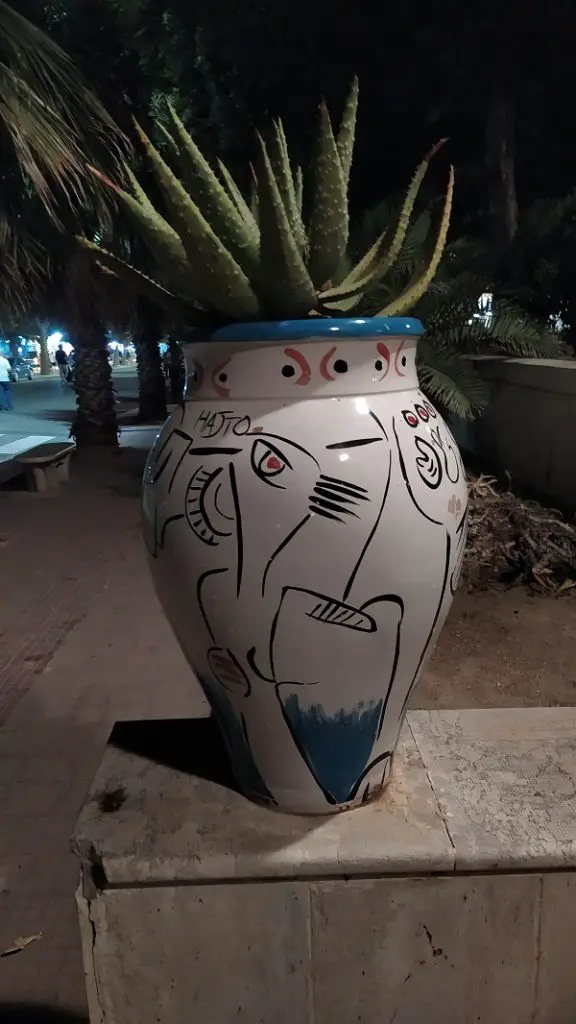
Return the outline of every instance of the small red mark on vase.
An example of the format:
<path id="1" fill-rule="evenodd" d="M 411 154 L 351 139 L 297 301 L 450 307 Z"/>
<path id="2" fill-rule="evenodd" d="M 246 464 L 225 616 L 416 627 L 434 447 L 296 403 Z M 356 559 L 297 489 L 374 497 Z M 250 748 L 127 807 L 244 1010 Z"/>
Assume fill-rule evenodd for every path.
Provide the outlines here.
<path id="1" fill-rule="evenodd" d="M 299 350 L 292 348 L 286 348 L 284 351 L 286 356 L 294 361 L 298 366 L 301 372 L 300 377 L 294 382 L 298 385 L 304 386 L 308 384 L 311 378 L 311 369 L 305 357 Z"/>
<path id="2" fill-rule="evenodd" d="M 335 346 L 330 349 L 322 358 L 320 365 L 320 372 L 323 377 L 327 380 L 331 381 L 335 379 L 328 369 L 328 364 L 331 359 L 337 351 L 337 347 Z"/>
<path id="3" fill-rule="evenodd" d="M 279 458 L 275 456 L 272 456 L 267 459 L 266 464 L 266 468 L 270 470 L 278 470 L 282 468 L 282 464 Z"/>
<path id="4" fill-rule="evenodd" d="M 389 370 L 391 357 L 390 351 L 384 343 L 380 342 L 376 344 L 378 353 L 382 358 L 382 365 L 375 368 L 381 370 L 381 375 L 378 380 L 382 381 L 386 376 Z"/>
<path id="5" fill-rule="evenodd" d="M 229 650 L 214 648 L 208 652 L 208 661 L 211 670 L 218 682 L 226 689 L 234 693 L 245 694 L 249 693 L 249 683 L 243 670 Z"/>

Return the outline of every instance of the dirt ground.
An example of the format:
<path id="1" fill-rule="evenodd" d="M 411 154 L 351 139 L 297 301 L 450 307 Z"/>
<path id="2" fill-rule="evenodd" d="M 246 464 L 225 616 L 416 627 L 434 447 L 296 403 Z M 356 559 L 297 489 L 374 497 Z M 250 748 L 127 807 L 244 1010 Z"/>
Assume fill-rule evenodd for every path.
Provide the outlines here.
<path id="1" fill-rule="evenodd" d="M 457 594 L 437 647 L 411 702 L 413 708 L 448 708 L 576 705 L 576 600 L 568 596 L 556 598 L 531 594 L 524 589 L 516 588 L 505 592 L 495 591 Z"/>

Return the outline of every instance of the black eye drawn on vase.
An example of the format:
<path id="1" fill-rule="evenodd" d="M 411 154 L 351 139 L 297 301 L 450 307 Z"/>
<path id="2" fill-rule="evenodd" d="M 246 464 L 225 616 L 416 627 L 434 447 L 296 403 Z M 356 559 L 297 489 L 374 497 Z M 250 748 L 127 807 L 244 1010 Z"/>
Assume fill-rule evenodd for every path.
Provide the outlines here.
<path id="1" fill-rule="evenodd" d="M 374 367 L 377 372 L 381 375 L 376 382 L 379 383 L 385 378 L 389 371 L 391 358 L 389 349 L 383 342 L 379 342 L 377 345 L 378 358 L 375 360 Z"/>
<path id="2" fill-rule="evenodd" d="M 294 382 L 295 385 L 305 386 L 310 383 L 311 375 L 311 370 L 308 362 L 305 356 L 299 349 L 291 347 L 284 348 L 284 355 L 289 359 L 293 361 L 283 365 L 281 371 L 282 375 L 287 378 L 292 378 L 296 376 L 297 370 L 300 374 Z"/>
<path id="3" fill-rule="evenodd" d="M 419 424 L 419 419 L 415 412 L 411 410 L 403 410 L 402 413 L 403 418 L 407 425 L 412 428 L 416 428 Z"/>
<path id="4" fill-rule="evenodd" d="M 335 380 L 334 374 L 342 374 L 347 372 L 349 368 L 347 361 L 339 357 L 334 358 L 337 353 L 338 346 L 334 346 L 325 353 L 320 361 L 319 368 L 321 376 L 326 380 L 331 381 Z"/>
<path id="5" fill-rule="evenodd" d="M 285 489 L 285 485 L 277 481 L 287 469 L 292 469 L 290 462 L 282 452 L 274 445 L 262 439 L 258 439 L 253 444 L 250 457 L 251 465 L 253 470 L 259 479 L 271 486 L 281 489 Z"/>
<path id="6" fill-rule="evenodd" d="M 406 375 L 404 371 L 407 365 L 407 360 L 406 355 L 402 352 L 405 342 L 403 341 L 395 354 L 394 361 L 394 367 L 397 375 L 402 377 Z"/>
<path id="7" fill-rule="evenodd" d="M 228 379 L 228 375 L 224 372 L 223 372 L 218 375 L 218 380 L 222 383 L 226 383 Z"/>

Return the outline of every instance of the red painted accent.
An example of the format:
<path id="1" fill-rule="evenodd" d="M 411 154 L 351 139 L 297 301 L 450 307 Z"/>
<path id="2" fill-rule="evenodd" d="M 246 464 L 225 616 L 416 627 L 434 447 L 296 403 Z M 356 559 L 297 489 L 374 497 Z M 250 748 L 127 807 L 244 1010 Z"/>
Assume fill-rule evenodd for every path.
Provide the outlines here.
<path id="1" fill-rule="evenodd" d="M 377 350 L 379 354 L 383 359 L 385 363 L 385 368 L 383 369 L 381 377 L 380 376 L 379 381 L 383 380 L 386 376 L 389 370 L 391 357 L 390 351 L 386 345 L 382 341 L 377 344 Z"/>
<path id="2" fill-rule="evenodd" d="M 420 405 L 416 405 L 415 407 L 419 417 L 424 422 L 428 422 L 430 417 L 428 411 L 424 406 Z"/>
<path id="3" fill-rule="evenodd" d="M 212 374 L 212 384 L 215 391 L 221 398 L 228 398 L 230 394 L 230 389 L 217 382 L 216 377 L 227 366 L 231 359 L 229 356 L 225 361 L 219 364 L 214 370 Z"/>
<path id="4" fill-rule="evenodd" d="M 295 361 L 301 371 L 301 376 L 294 382 L 298 385 L 304 386 L 308 384 L 311 378 L 311 369 L 306 359 L 301 352 L 293 348 L 286 348 L 284 351 L 286 356 Z"/>
<path id="5" fill-rule="evenodd" d="M 266 462 L 266 468 L 270 470 L 279 470 L 283 465 L 279 458 L 275 456 L 270 456 Z"/>
<path id="6" fill-rule="evenodd" d="M 337 350 L 337 347 L 335 346 L 328 351 L 323 357 L 320 363 L 320 372 L 323 377 L 327 380 L 331 381 L 335 379 L 330 373 L 328 369 L 328 363 L 334 354 Z"/>
<path id="7" fill-rule="evenodd" d="M 219 683 L 231 692 L 236 693 L 242 692 L 247 693 L 249 686 L 244 671 L 236 662 L 228 651 L 220 649 L 212 649 L 208 654 L 208 660 L 212 673 Z"/>
<path id="8" fill-rule="evenodd" d="M 404 346 L 405 342 L 403 341 L 399 347 L 395 355 L 395 368 L 397 375 L 402 377 L 406 375 L 405 370 L 399 368 L 399 359 L 402 353 L 402 350 Z"/>

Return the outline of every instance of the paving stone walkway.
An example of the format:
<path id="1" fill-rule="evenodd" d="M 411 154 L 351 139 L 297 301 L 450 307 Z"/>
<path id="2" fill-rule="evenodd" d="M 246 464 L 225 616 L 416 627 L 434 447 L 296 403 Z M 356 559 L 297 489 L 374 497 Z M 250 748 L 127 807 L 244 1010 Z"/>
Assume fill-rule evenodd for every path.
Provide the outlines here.
<path id="1" fill-rule="evenodd" d="M 5 1024 L 79 1024 L 87 1019 L 74 893 L 78 876 L 77 862 L 69 851 L 68 838 L 114 721 L 122 719 L 184 717 L 200 713 L 204 702 L 163 617 L 152 589 L 139 534 L 139 457 L 129 452 L 118 458 L 72 465 L 72 482 L 55 497 L 0 492 L 0 955 L 19 937 L 43 934 L 17 955 L 0 958 L 0 1021 Z"/>

